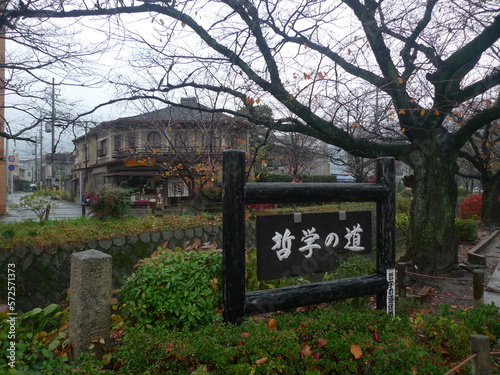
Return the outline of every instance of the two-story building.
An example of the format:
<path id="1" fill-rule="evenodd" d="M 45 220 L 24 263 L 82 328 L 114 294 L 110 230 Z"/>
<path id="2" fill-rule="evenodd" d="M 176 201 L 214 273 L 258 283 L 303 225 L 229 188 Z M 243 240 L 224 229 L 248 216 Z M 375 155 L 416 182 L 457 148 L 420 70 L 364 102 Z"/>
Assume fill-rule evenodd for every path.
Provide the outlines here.
<path id="1" fill-rule="evenodd" d="M 75 154 L 72 152 L 60 152 L 56 153 L 46 153 L 42 158 L 40 167 L 41 175 L 40 180 L 43 186 L 47 188 L 68 190 L 69 188 L 68 183 L 71 179 L 73 169 L 75 161 Z"/>
<path id="2" fill-rule="evenodd" d="M 172 206 L 199 193 L 202 188 L 216 185 L 222 181 L 220 166 L 223 150 L 229 148 L 248 150 L 248 133 L 249 123 L 220 113 L 212 113 L 193 98 L 182 98 L 180 106 L 173 106 L 140 115 L 101 123 L 74 140 L 77 152 L 76 161 L 73 173 L 73 193 L 76 198 L 95 191 L 98 186 L 105 184 L 111 184 L 133 189 L 131 200 L 137 205 L 155 201 L 160 208 L 165 205 Z"/>

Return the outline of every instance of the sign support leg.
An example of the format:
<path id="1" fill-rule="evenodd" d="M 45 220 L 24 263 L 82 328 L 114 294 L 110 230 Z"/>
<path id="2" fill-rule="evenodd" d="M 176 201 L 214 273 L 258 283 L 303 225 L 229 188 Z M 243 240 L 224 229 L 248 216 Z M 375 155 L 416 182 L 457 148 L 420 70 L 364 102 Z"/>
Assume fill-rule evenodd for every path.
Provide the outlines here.
<path id="1" fill-rule="evenodd" d="M 395 223 L 395 159 L 386 157 L 377 159 L 376 169 L 377 177 L 376 182 L 385 185 L 389 188 L 390 192 L 383 200 L 377 202 L 377 269 L 378 273 L 388 277 L 389 286 L 387 292 L 383 292 L 377 293 L 377 309 L 384 309 L 389 313 L 394 315 L 395 287 L 393 278 L 395 266 L 395 237 L 394 233 Z"/>
<path id="2" fill-rule="evenodd" d="M 227 150 L 223 156 L 223 184 L 224 188 L 223 197 L 223 318 L 225 322 L 236 324 L 241 324 L 244 315 L 245 293 L 245 226 L 244 220 L 245 210 L 244 195 L 245 173 L 245 155 L 243 151 Z"/>

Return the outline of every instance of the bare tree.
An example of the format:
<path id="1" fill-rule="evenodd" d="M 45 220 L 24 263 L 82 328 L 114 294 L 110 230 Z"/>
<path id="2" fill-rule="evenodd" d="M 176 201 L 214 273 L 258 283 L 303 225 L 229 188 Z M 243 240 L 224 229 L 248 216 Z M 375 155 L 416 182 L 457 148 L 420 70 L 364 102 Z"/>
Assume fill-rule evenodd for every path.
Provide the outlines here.
<path id="1" fill-rule="evenodd" d="M 352 155 L 347 154 L 342 150 L 337 148 L 335 149 L 330 149 L 327 155 L 332 163 L 343 168 L 346 172 L 349 175 L 353 178 L 356 183 L 367 182 L 369 175 L 374 175 L 375 163 L 373 159 L 364 158 Z"/>
<path id="2" fill-rule="evenodd" d="M 466 165 L 467 170 L 459 170 L 459 175 L 480 181 L 483 189 L 482 221 L 485 225 L 500 225 L 500 162 L 499 158 L 500 152 L 500 137 L 499 120 L 486 124 L 488 125 L 478 131 L 470 138 L 468 143 L 460 150 L 460 156 L 470 165 Z M 456 121 L 462 121 L 472 115 L 483 107 L 490 107 L 494 104 L 490 101 L 483 101 L 469 110 L 456 115 Z M 472 165 L 473 171 L 468 167 Z"/>
<path id="3" fill-rule="evenodd" d="M 285 133 L 273 134 L 269 141 L 272 146 L 270 157 L 275 157 L 282 160 L 281 164 L 285 165 L 288 173 L 292 176 L 294 180 L 299 181 L 301 175 L 310 173 L 312 169 L 316 167 L 318 159 L 322 156 L 320 142 L 315 138 L 307 136 L 301 133 L 289 132 Z"/>
<path id="4" fill-rule="evenodd" d="M 445 126 L 447 119 L 458 106 L 490 93 L 500 82 L 499 56 L 500 16 L 496 2 L 418 0 L 410 3 L 393 0 L 277 1 L 224 0 L 220 1 L 145 1 L 127 6 L 122 2 L 104 1 L 91 6 L 83 2 L 83 6 L 59 0 L 36 3 L 17 9 L 8 9 L 3 16 L 4 24 L 21 23 L 30 18 L 100 16 L 141 13 L 153 20 L 153 31 L 142 34 L 135 28 L 131 41 L 142 44 L 149 52 L 141 62 L 135 60 L 137 81 L 126 83 L 132 94 L 153 97 L 187 89 L 213 93 L 227 98 L 219 109 L 235 115 L 240 102 L 249 107 L 249 119 L 279 131 L 296 132 L 317 138 L 361 157 L 394 156 L 414 169 L 413 199 L 406 257 L 414 260 L 424 272 L 448 271 L 457 261 L 457 249 L 454 223 L 457 188 L 455 180 L 456 160 L 460 149 L 476 131 L 500 117 L 499 104 L 478 112 L 459 127 L 451 129 Z M 376 91 L 390 106 L 386 114 L 397 128 L 396 137 L 384 132 L 379 137 L 367 139 L 354 129 L 346 129 L 339 120 L 345 118 L 345 91 L 350 93 L 350 100 L 368 104 Z M 252 115 L 251 106 L 259 101 L 276 108 L 274 119 L 258 119 Z M 152 68 L 147 73 L 156 83 L 144 81 L 145 67 Z M 276 118 L 277 113 L 291 112 L 293 117 Z"/>

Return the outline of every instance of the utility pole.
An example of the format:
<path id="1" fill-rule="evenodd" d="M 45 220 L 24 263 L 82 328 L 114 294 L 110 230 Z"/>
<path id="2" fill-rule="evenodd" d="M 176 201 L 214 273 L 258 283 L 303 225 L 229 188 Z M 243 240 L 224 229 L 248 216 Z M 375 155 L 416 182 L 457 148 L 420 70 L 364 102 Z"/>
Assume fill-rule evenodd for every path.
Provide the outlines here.
<path id="1" fill-rule="evenodd" d="M 1 26 L 0 31 L 0 132 L 4 132 L 5 104 L 5 26 Z M 6 205 L 7 197 L 7 189 L 6 185 L 7 179 L 7 167 L 4 142 L 5 140 L 3 136 L 0 136 L 0 215 L 7 213 L 7 203 Z M 5 0 L 0 0 L 0 13 L 4 13 L 6 5 Z"/>
<path id="2" fill-rule="evenodd" d="M 44 183 L 43 176 L 44 178 L 43 171 L 43 124 L 41 125 L 40 134 L 40 161 L 39 159 L 40 167 L 40 184 L 39 189 L 43 189 L 44 187 Z"/>
<path id="3" fill-rule="evenodd" d="M 38 148 L 38 144 L 39 140 L 38 135 L 35 135 L 35 143 L 34 154 L 35 158 L 34 163 L 34 173 L 32 181 L 32 184 L 36 184 L 38 180 L 38 152 L 37 154 Z"/>
<path id="4" fill-rule="evenodd" d="M 54 124 L 55 126 L 55 91 L 54 78 L 52 78 L 51 104 L 51 159 L 51 186 L 49 187 L 53 188 L 54 187 L 55 175 L 54 160 L 55 146 L 55 129 Z"/>
<path id="5" fill-rule="evenodd" d="M 51 110 L 50 127 L 46 126 L 45 132 L 51 132 L 51 148 L 50 155 L 51 153 L 50 164 L 50 175 L 48 175 L 49 169 L 49 164 L 47 159 L 46 161 L 46 174 L 48 178 L 50 176 L 50 183 L 49 189 L 54 187 L 55 177 L 54 159 L 55 149 L 55 120 L 56 116 L 55 101 L 55 81 L 52 77 L 51 96 Z"/>

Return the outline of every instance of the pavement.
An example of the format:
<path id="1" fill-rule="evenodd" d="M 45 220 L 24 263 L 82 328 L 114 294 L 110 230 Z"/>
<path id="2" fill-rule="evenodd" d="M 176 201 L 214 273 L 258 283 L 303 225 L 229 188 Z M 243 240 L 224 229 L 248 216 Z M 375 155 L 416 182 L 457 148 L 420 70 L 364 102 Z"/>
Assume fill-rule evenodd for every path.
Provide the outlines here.
<path id="1" fill-rule="evenodd" d="M 12 193 L 7 194 L 7 215 L 0 215 L 0 223 L 19 222 L 27 220 L 39 220 L 36 214 L 32 210 L 25 208 L 19 206 L 20 198 L 29 193 L 19 192 Z M 51 210 L 49 218 L 51 220 L 57 220 L 75 218 L 79 218 L 83 216 L 91 217 L 90 210 L 85 206 L 82 207 L 79 203 L 62 200 L 60 201 L 53 201 L 56 203 L 56 207 Z M 130 214 L 134 216 L 146 216 L 152 214 L 148 208 L 138 207 L 133 207 Z M 166 210 L 160 211 L 156 211 L 156 214 L 168 215 L 176 212 L 175 209 Z"/>
<path id="2" fill-rule="evenodd" d="M 500 241 L 498 235 L 492 242 L 486 246 L 478 253 L 486 257 L 487 268 L 485 282 L 484 303 L 487 304 L 494 303 L 495 305 L 500 307 Z"/>
<path id="3" fill-rule="evenodd" d="M 7 193 L 7 215 L 0 215 L 0 223 L 17 222 L 21 222 L 27 220 L 33 220 L 38 221 L 38 217 L 32 210 L 25 208 L 19 206 L 19 199 L 27 193 L 22 192 Z M 56 220 L 82 217 L 82 206 L 75 202 L 70 202 L 62 200 L 63 201 L 53 201 L 56 203 L 56 207 L 51 210 L 49 219 Z"/>

